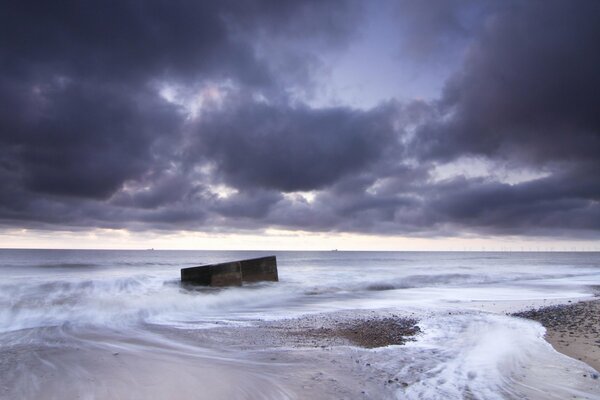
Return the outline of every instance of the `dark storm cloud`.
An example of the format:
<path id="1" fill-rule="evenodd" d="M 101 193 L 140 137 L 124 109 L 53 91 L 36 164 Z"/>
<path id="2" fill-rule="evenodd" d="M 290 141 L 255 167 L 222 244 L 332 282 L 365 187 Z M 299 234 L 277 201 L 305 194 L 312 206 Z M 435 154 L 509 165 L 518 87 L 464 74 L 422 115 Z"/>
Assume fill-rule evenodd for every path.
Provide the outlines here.
<path id="1" fill-rule="evenodd" d="M 597 110 L 600 99 L 600 55 L 595 48 L 600 40 L 600 4 L 590 1 L 471 2 L 467 1 L 416 2 L 400 0 L 394 8 L 402 36 L 390 44 L 419 63 L 442 63 L 447 58 L 465 55 L 460 68 L 452 72 L 438 101 L 386 102 L 370 109 L 309 105 L 305 102 L 320 80 L 314 77 L 327 70 L 322 54 L 350 46 L 363 8 L 374 7 L 372 3 L 252 1 L 211 2 L 118 1 L 112 2 L 17 2 L 0 6 L 0 220 L 5 226 L 79 229 L 89 227 L 148 229 L 254 230 L 275 227 L 310 230 L 423 235 L 458 235 L 464 232 L 586 236 L 600 230 L 600 115 Z M 484 161 L 493 174 L 440 178 L 435 172 L 468 157 Z M 499 169 L 535 171 L 532 179 L 510 184 L 493 173 Z M 190 101 L 199 109 L 190 111 Z"/>
<path id="2" fill-rule="evenodd" d="M 265 218 L 275 204 L 282 200 L 282 196 L 279 192 L 264 190 L 251 190 L 234 194 L 223 200 L 215 199 L 212 206 L 212 210 L 225 217 L 239 220 L 239 218 L 247 218 L 252 220 Z"/>
<path id="3" fill-rule="evenodd" d="M 439 215 L 442 220 L 458 222 L 465 225 L 470 225 L 492 232 L 519 234 L 526 232 L 539 232 L 546 230 L 562 231 L 572 229 L 584 229 L 592 232 L 600 229 L 600 208 L 597 202 L 587 200 L 591 198 L 598 198 L 600 194 L 597 183 L 597 178 L 589 176 L 585 177 L 569 174 L 559 174 L 529 182 L 512 185 L 482 180 L 469 181 L 461 179 L 448 182 L 436 188 L 436 194 L 429 207 Z"/>
<path id="4" fill-rule="evenodd" d="M 600 79 L 596 71 L 600 66 L 600 55 L 595 49 L 600 36 L 598 21 L 600 6 L 597 2 L 531 1 L 514 3 L 490 16 L 468 51 L 463 68 L 450 79 L 436 108 L 438 116 L 419 127 L 412 150 L 424 160 L 446 162 L 466 156 L 484 157 L 493 162 L 545 171 L 551 176 L 534 182 L 512 185 L 498 183 L 457 181 L 453 190 L 440 185 L 436 188 L 437 201 L 432 205 L 441 219 L 489 229 L 531 231 L 546 227 L 597 230 L 600 224 L 598 206 L 600 179 L 600 117 L 597 110 L 600 99 Z"/>
<path id="5" fill-rule="evenodd" d="M 237 187 L 262 187 L 284 191 L 309 190 L 319 189 L 338 180 L 345 175 L 367 168 L 384 154 L 384 150 L 397 146 L 397 138 L 393 129 L 394 107 L 385 105 L 367 112 L 342 108 L 312 109 L 302 105 L 292 106 L 285 104 L 269 104 L 244 100 L 232 104 L 226 104 L 221 112 L 212 113 L 201 121 L 197 129 L 197 146 L 190 156 L 199 156 L 213 160 L 226 181 Z"/>
<path id="6" fill-rule="evenodd" d="M 253 40 L 258 36 L 296 37 L 309 28 L 311 33 L 303 38 L 328 38 L 326 45 L 340 44 L 347 34 L 356 14 L 348 4 L 323 2 L 215 2 L 165 1 L 63 2 L 55 4 L 33 1 L 3 3 L 0 12 L 0 129 L 2 187 L 13 193 L 3 206 L 23 208 L 35 200 L 44 203 L 65 203 L 66 199 L 53 197 L 33 198 L 37 196 L 53 196 L 107 199 L 129 181 L 142 181 L 166 168 L 174 155 L 171 151 L 178 146 L 185 117 L 180 109 L 159 96 L 156 86 L 161 81 L 183 85 L 214 79 L 225 79 L 269 93 L 278 87 L 277 67 L 257 53 Z M 143 208 L 165 202 L 148 197 L 133 202 Z M 302 69 L 302 63 L 296 60 L 295 67 L 287 67 Z M 147 183 L 151 186 L 165 184 L 159 181 Z"/>
<path id="7" fill-rule="evenodd" d="M 418 144 L 422 146 L 425 155 L 436 158 L 450 158 L 470 153 L 495 157 L 521 158 L 525 162 L 547 162 L 561 160 L 597 159 L 600 152 L 600 115 L 597 111 L 600 103 L 600 77 L 597 72 L 600 61 L 600 54 L 596 49 L 600 36 L 598 21 L 600 3 L 591 1 L 574 2 L 560 1 L 531 1 L 514 4 L 491 17 L 469 51 L 463 69 L 448 82 L 442 97 L 439 112 L 442 118 L 433 121 L 422 128 Z"/>
<path id="8" fill-rule="evenodd" d="M 9 138 L 7 145 L 14 161 L 18 160 L 19 172 L 24 186 L 34 192 L 100 198 L 106 198 L 119 188 L 124 180 L 136 178 L 146 170 L 148 162 L 153 159 L 152 146 L 155 137 L 160 135 L 171 136 L 176 132 L 178 125 L 177 111 L 173 107 L 150 96 L 145 97 L 143 92 L 125 93 L 107 86 L 67 82 L 60 84 L 49 84 L 40 90 L 38 104 L 29 104 L 35 111 L 30 114 L 25 128 L 20 124 L 13 129 L 24 128 L 15 138 Z M 13 127 L 9 125 L 4 128 L 10 133 Z"/>
<path id="9" fill-rule="evenodd" d="M 129 84 L 159 77 L 196 77 L 208 74 L 239 79 L 249 83 L 264 84 L 270 79 L 268 70 L 255 56 L 252 45 L 238 36 L 251 35 L 258 31 L 268 34 L 298 35 L 310 29 L 310 36 L 344 37 L 353 16 L 344 3 L 276 1 L 228 1 L 210 2 L 178 0 L 174 1 L 140 0 L 94 2 L 64 1 L 57 3 L 38 1 L 26 1 L 5 3 L 0 14 L 0 42 L 3 72 L 17 76 L 47 72 L 54 74 L 84 76 L 91 78 L 118 80 Z"/>

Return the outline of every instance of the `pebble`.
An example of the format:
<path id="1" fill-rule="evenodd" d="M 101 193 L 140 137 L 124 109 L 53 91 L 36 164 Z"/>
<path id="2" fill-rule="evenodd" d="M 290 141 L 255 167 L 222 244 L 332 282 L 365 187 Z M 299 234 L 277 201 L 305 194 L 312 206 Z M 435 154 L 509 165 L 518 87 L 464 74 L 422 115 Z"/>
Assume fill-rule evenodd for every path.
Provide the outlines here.
<path id="1" fill-rule="evenodd" d="M 329 328 L 322 327 L 317 329 L 310 329 L 305 332 L 308 336 L 322 338 L 334 338 L 338 337 L 346 339 L 351 342 L 362 347 L 369 348 L 373 348 L 394 345 L 400 345 L 404 344 L 421 331 L 417 324 L 417 320 L 412 318 L 392 317 L 379 318 L 375 317 L 368 317 L 345 322 Z M 360 362 L 356 359 L 356 363 Z"/>

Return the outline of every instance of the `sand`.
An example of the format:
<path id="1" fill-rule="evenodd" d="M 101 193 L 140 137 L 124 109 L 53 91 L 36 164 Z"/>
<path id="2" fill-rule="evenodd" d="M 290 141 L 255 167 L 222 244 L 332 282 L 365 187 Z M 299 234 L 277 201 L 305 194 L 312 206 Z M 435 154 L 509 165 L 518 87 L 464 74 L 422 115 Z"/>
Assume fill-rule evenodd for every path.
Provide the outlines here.
<path id="1" fill-rule="evenodd" d="M 191 345 L 201 343 L 203 347 L 218 349 L 225 347 L 243 350 L 259 350 L 279 348 L 309 349 L 338 346 L 353 346 L 369 349 L 394 345 L 402 345 L 410 341 L 414 341 L 421 331 L 415 313 L 401 314 L 382 310 L 378 311 L 353 310 L 308 315 L 300 317 L 273 321 L 256 321 L 246 326 L 215 328 L 204 330 L 171 330 L 152 327 L 155 332 L 168 336 L 177 342 L 185 341 Z"/>
<path id="2" fill-rule="evenodd" d="M 547 330 L 546 339 L 556 350 L 573 358 L 585 362 L 597 371 L 600 371 L 600 300 L 585 301 L 564 305 L 559 305 L 540 308 L 512 314 L 516 316 L 532 319 L 542 323 Z"/>
<path id="3" fill-rule="evenodd" d="M 41 398 L 56 399 L 93 397 L 100 399 L 125 398 L 139 399 L 196 398 L 200 392 L 203 398 L 295 398 L 328 399 L 332 398 L 363 399 L 394 398 L 416 386 L 424 378 L 423 371 L 432 371 L 436 364 L 436 356 L 419 361 L 420 348 L 404 346 L 401 352 L 391 351 L 384 346 L 406 344 L 421 334 L 415 313 L 400 314 L 393 312 L 351 311 L 307 316 L 289 320 L 267 321 L 236 328 L 227 327 L 202 330 L 175 330 L 157 326 L 148 328 L 140 338 L 131 338 L 112 331 L 71 331 L 59 328 L 51 337 L 71 338 L 67 342 L 53 341 L 53 346 L 11 346 L 0 351 L 0 375 L 7 379 L 0 383 L 0 398 Z M 531 311 L 529 316 L 552 327 L 565 336 L 560 340 L 571 340 L 570 333 L 560 332 L 571 327 L 598 333 L 599 303 L 593 302 Z M 400 372 L 396 366 L 402 360 L 407 361 Z M 598 382 L 587 378 L 582 386 Z M 585 355 L 598 361 L 587 348 Z M 569 342 L 568 350 L 578 347 Z M 591 361 L 581 358 L 598 369 Z"/>

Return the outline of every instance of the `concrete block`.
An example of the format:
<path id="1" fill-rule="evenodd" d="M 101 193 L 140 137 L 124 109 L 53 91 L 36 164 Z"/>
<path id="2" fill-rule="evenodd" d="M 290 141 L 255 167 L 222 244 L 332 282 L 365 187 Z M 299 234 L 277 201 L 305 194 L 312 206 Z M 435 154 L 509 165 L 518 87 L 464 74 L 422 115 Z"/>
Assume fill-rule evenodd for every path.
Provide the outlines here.
<path id="1" fill-rule="evenodd" d="M 197 284 L 204 285 L 211 285 L 211 265 L 204 265 L 206 266 L 201 266 L 185 268 L 181 269 L 181 281 L 184 282 Z"/>
<path id="2" fill-rule="evenodd" d="M 218 287 L 225 286 L 241 286 L 243 281 L 248 283 L 262 281 L 278 281 L 277 265 L 275 256 L 264 257 L 223 263 L 206 265 L 181 269 L 181 282 Z"/>
<path id="3" fill-rule="evenodd" d="M 218 287 L 225 286 L 242 286 L 242 275 L 240 262 L 236 261 L 237 262 L 230 262 L 218 264 L 214 264 L 210 266 L 211 276 L 211 281 L 210 285 Z"/>
<path id="4" fill-rule="evenodd" d="M 249 259 L 240 261 L 241 265 L 242 281 L 247 283 L 262 281 L 278 281 L 278 275 L 276 257 L 274 256 L 269 256 L 253 259 Z"/>
<path id="5" fill-rule="evenodd" d="M 226 286 L 242 286 L 242 278 L 240 262 L 229 262 L 227 263 L 216 264 L 187 268 L 181 269 L 181 280 L 182 282 L 219 287 Z"/>

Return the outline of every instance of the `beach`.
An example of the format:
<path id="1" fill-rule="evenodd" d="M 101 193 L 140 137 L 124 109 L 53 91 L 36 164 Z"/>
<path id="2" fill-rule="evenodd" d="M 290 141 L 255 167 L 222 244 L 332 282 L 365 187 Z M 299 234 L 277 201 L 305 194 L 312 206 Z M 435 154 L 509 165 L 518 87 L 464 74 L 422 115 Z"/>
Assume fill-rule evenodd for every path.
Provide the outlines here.
<path id="1" fill-rule="evenodd" d="M 172 399 L 336 399 L 600 399 L 600 379 L 596 379 L 597 361 L 598 301 L 594 301 L 595 287 L 600 280 L 600 256 L 574 253 L 557 254 L 286 252 L 277 253 L 280 281 L 249 284 L 242 287 L 220 288 L 182 286 L 178 280 L 179 268 L 200 263 L 262 256 L 255 252 L 180 252 L 4 251 L 0 289 L 0 399 L 42 399 Z"/>
<path id="2" fill-rule="evenodd" d="M 547 330 L 545 337 L 550 344 L 557 350 L 575 359 L 583 361 L 595 369 L 596 373 L 590 376 L 598 380 L 598 371 L 600 371 L 600 300 L 592 300 L 579 302 L 574 304 L 567 304 L 548 307 L 521 312 L 514 315 L 535 320 L 541 323 Z"/>
<path id="3" fill-rule="evenodd" d="M 0 4 L 0 400 L 600 400 L 600 51 L 600 0 L 324 0 L 167 1 L 163 0 L 73 1 L 16 0 Z"/>

